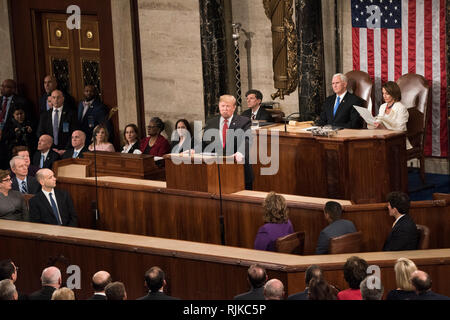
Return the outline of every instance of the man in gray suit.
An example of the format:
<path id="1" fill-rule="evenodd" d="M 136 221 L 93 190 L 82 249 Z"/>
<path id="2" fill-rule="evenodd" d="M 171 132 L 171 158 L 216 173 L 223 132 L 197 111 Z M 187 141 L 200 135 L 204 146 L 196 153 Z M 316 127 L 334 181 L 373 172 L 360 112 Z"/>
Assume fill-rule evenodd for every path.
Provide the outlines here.
<path id="1" fill-rule="evenodd" d="M 321 231 L 319 236 L 317 245 L 316 250 L 316 254 L 327 254 L 329 249 L 329 245 L 330 239 L 336 237 L 355 232 L 357 231 L 353 223 L 349 220 L 341 219 L 342 211 L 341 205 L 337 202 L 333 201 L 330 201 L 325 204 L 324 211 L 325 219 L 328 221 L 329 225 Z"/>

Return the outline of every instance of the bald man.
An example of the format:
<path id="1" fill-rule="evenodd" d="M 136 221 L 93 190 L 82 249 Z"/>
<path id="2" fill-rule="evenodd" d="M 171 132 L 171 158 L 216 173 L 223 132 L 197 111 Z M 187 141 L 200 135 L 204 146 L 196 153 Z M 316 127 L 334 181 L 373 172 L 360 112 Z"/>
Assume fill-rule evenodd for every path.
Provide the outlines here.
<path id="1" fill-rule="evenodd" d="M 52 295 L 55 290 L 60 288 L 62 283 L 62 279 L 60 270 L 56 267 L 52 266 L 51 267 L 45 268 L 42 273 L 41 278 L 41 282 L 42 288 L 37 291 L 32 293 L 29 297 L 30 300 L 51 300 Z"/>
<path id="2" fill-rule="evenodd" d="M 51 95 L 53 104 L 53 108 L 41 114 L 37 134 L 39 137 L 44 134 L 52 136 L 53 140 L 53 150 L 61 156 L 63 155 L 65 151 L 71 147 L 71 134 L 80 127 L 77 120 L 76 113 L 73 109 L 67 106 L 65 102 L 65 98 L 63 92 L 59 90 L 54 90 Z"/>
<path id="3" fill-rule="evenodd" d="M 420 270 L 415 270 L 411 275 L 411 282 L 415 288 L 418 296 L 414 300 L 450 300 L 450 297 L 435 293 L 431 289 L 432 281 L 429 275 L 425 272 Z"/>
<path id="4" fill-rule="evenodd" d="M 57 89 L 58 85 L 57 80 L 53 75 L 46 75 L 44 78 L 44 92 L 39 101 L 39 106 L 40 112 L 41 114 L 51 109 L 52 107 L 52 102 L 48 101 L 48 97 L 50 97 L 52 92 Z M 76 108 L 75 107 L 75 101 L 73 97 L 69 94 L 65 92 L 62 89 L 65 100 L 66 106 L 72 109 Z"/>
<path id="5" fill-rule="evenodd" d="M 75 130 L 72 134 L 72 148 L 69 149 L 63 154 L 62 159 L 77 158 L 83 158 L 83 153 L 87 151 L 89 151 L 87 146 L 86 145 L 86 135 L 83 131 L 79 130 Z"/>
<path id="6" fill-rule="evenodd" d="M 282 282 L 280 280 L 276 279 L 271 279 L 265 284 L 264 289 L 264 295 L 266 300 L 283 300 L 285 295 L 284 286 Z"/>
<path id="7" fill-rule="evenodd" d="M 267 276 L 266 272 L 264 268 L 255 264 L 249 267 L 247 276 L 247 280 L 250 286 L 251 287 L 249 291 L 238 295 L 234 297 L 234 300 L 265 300 L 264 293 L 264 286 L 267 280 Z"/>
<path id="8" fill-rule="evenodd" d="M 56 152 L 51 149 L 53 142 L 53 138 L 49 135 L 43 134 L 45 135 L 40 136 L 38 142 L 37 151 L 33 154 L 32 164 L 39 168 L 47 168 L 51 169 L 55 161 L 60 160 L 60 155 Z"/>
<path id="9" fill-rule="evenodd" d="M 106 293 L 105 295 L 105 290 L 106 286 L 112 282 L 112 279 L 110 274 L 106 271 L 99 271 L 93 275 L 92 280 L 92 286 L 94 290 L 94 294 L 87 300 L 107 300 Z"/>
<path id="10" fill-rule="evenodd" d="M 77 219 L 77 214 L 74 208 L 72 200 L 69 194 L 63 190 L 55 189 L 56 185 L 56 178 L 52 170 L 46 169 L 41 169 L 36 174 L 36 178 L 41 185 L 42 189 L 29 201 L 30 213 L 30 222 L 67 226 L 74 227 L 78 226 Z"/>

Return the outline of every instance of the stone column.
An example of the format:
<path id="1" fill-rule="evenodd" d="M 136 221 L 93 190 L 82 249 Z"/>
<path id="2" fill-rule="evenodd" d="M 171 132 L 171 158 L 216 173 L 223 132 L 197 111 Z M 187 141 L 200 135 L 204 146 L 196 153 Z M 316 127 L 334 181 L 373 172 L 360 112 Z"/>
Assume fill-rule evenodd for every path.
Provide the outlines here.
<path id="1" fill-rule="evenodd" d="M 219 0 L 199 0 L 200 14 L 200 20 L 202 59 L 204 97 L 205 118 L 207 119 L 215 115 L 220 95 L 227 93 L 227 76 L 225 27 L 223 7 L 223 1 Z"/>
<path id="2" fill-rule="evenodd" d="M 321 2 L 316 0 L 296 0 L 296 21 L 299 43 L 298 55 L 299 71 L 299 106 L 300 118 L 305 121 L 314 119 L 315 115 L 320 113 L 321 109 L 321 105 L 324 100 L 325 96 L 324 67 L 324 56 L 322 30 L 322 25 Z"/>

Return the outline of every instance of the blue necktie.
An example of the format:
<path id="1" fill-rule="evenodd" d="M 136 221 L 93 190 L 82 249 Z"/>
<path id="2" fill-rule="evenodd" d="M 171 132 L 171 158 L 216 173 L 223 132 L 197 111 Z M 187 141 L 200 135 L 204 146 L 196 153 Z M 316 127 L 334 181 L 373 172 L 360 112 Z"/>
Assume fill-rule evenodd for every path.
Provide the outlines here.
<path id="1" fill-rule="evenodd" d="M 58 145 L 58 140 L 59 122 L 59 118 L 58 114 L 59 110 L 55 108 L 54 112 L 53 125 L 53 132 L 54 144 L 57 145 Z"/>
<path id="2" fill-rule="evenodd" d="M 44 156 L 45 155 L 41 154 L 40 162 L 39 166 L 41 167 L 39 168 L 43 168 L 44 164 Z"/>
<path id="3" fill-rule="evenodd" d="M 77 158 L 78 154 L 78 152 L 74 151 L 73 156 L 73 158 Z"/>
<path id="4" fill-rule="evenodd" d="M 59 225 L 62 225 L 62 223 L 59 217 L 58 211 L 55 200 L 53 198 L 52 193 L 49 193 L 49 196 L 53 212 Z"/>
<path id="5" fill-rule="evenodd" d="M 26 194 L 28 193 L 27 186 L 26 182 L 24 181 L 22 181 L 21 186 L 21 193 Z"/>
<path id="6" fill-rule="evenodd" d="M 335 116 L 335 115 L 340 103 L 340 98 L 338 95 L 336 101 L 333 112 L 333 116 Z"/>

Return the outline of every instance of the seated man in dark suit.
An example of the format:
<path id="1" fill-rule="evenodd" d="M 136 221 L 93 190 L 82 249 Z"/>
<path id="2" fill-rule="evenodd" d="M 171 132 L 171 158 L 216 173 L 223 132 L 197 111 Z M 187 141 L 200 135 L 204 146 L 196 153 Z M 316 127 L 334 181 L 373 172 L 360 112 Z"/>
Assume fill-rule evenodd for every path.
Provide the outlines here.
<path id="1" fill-rule="evenodd" d="M 357 231 L 353 223 L 349 220 L 341 219 L 342 211 L 342 206 L 337 202 L 333 201 L 329 201 L 325 204 L 324 211 L 325 218 L 329 224 L 327 227 L 322 230 L 319 236 L 317 245 L 316 250 L 316 254 L 327 254 L 329 249 L 329 245 L 330 239 L 336 237 L 355 232 Z"/>
<path id="2" fill-rule="evenodd" d="M 249 267 L 248 272 L 247 280 L 251 288 L 250 291 L 234 296 L 234 300 L 265 300 L 264 293 L 264 286 L 268 279 L 266 272 L 264 268 L 255 264 Z"/>
<path id="3" fill-rule="evenodd" d="M 36 291 L 29 295 L 29 300 L 51 300 L 52 295 L 55 290 L 60 288 L 62 283 L 62 279 L 60 270 L 56 267 L 52 266 L 43 270 L 41 277 L 41 281 L 42 287 L 40 290 Z"/>
<path id="4" fill-rule="evenodd" d="M 261 104 L 263 97 L 262 93 L 258 90 L 251 89 L 246 94 L 247 105 L 249 109 L 245 110 L 241 115 L 251 119 L 252 120 L 264 120 L 270 122 L 272 121 L 272 117 L 270 113 L 266 109 L 261 107 Z"/>
<path id="5" fill-rule="evenodd" d="M 415 270 L 411 275 L 411 282 L 415 288 L 417 293 L 417 297 L 413 300 L 450 300 L 450 297 L 435 293 L 431 290 L 432 282 L 431 278 L 427 273 L 420 270 Z"/>
<path id="6" fill-rule="evenodd" d="M 402 192 L 390 192 L 387 197 L 389 215 L 396 218 L 391 231 L 383 247 L 383 251 L 417 250 L 419 235 L 416 224 L 415 223 L 408 213 L 409 213 L 410 201 L 408 195 Z"/>
<path id="7" fill-rule="evenodd" d="M 321 269 L 318 265 L 312 265 L 306 270 L 305 275 L 305 284 L 306 286 L 304 291 L 293 294 L 289 296 L 287 300 L 308 300 L 308 287 L 310 282 L 313 277 L 318 279 L 322 277 L 323 273 Z"/>
<path id="8" fill-rule="evenodd" d="M 178 298 L 172 297 L 164 293 L 164 289 L 167 284 L 165 279 L 165 275 L 164 271 L 160 268 L 155 266 L 147 270 L 145 274 L 145 281 L 146 285 L 149 290 L 148 294 L 138 299 L 139 300 L 178 300 Z"/>
<path id="9" fill-rule="evenodd" d="M 98 271 L 93 275 L 92 280 L 92 286 L 95 292 L 94 293 L 88 300 L 107 300 L 106 294 L 105 293 L 105 289 L 108 284 L 112 282 L 112 280 L 111 276 L 108 272 L 104 271 Z"/>
<path id="10" fill-rule="evenodd" d="M 236 161 L 240 163 L 245 160 L 244 167 L 245 188 L 251 191 L 253 180 L 253 172 L 252 167 L 249 161 L 250 144 L 251 136 L 251 122 L 249 118 L 233 114 L 236 108 L 236 98 L 230 95 L 221 95 L 219 102 L 219 109 L 220 115 L 211 119 L 206 122 L 203 138 L 203 151 L 216 153 L 220 156 L 234 156 Z"/>
<path id="11" fill-rule="evenodd" d="M 12 190 L 20 191 L 23 194 L 35 194 L 41 190 L 41 185 L 37 182 L 36 178 L 28 175 L 28 167 L 26 162 L 24 158 L 18 156 L 11 158 L 10 164 L 11 170 L 15 173 L 15 177 L 12 180 Z"/>
<path id="12" fill-rule="evenodd" d="M 36 173 L 36 178 L 42 187 L 42 190 L 29 200 L 30 214 L 30 221 L 32 222 L 77 227 L 77 215 L 70 196 L 65 190 L 54 189 L 56 186 L 56 179 L 53 172 L 48 169 L 41 169 Z"/>
<path id="13" fill-rule="evenodd" d="M 85 133 L 83 131 L 79 130 L 75 130 L 72 134 L 72 148 L 69 149 L 63 154 L 62 159 L 77 158 L 83 158 L 83 153 L 87 151 L 89 151 L 87 146 L 85 145 L 86 137 Z"/>
<path id="14" fill-rule="evenodd" d="M 322 111 L 320 115 L 320 119 L 316 121 L 316 125 L 320 126 L 329 125 L 352 129 L 358 129 L 363 127 L 363 121 L 359 114 L 353 106 L 354 105 L 362 107 L 363 103 L 363 100 L 347 91 L 347 77 L 342 74 L 337 74 L 333 76 L 332 83 L 333 91 L 336 93 L 331 96 L 327 97 L 322 107 Z"/>
<path id="15" fill-rule="evenodd" d="M 53 138 L 49 135 L 41 135 L 38 141 L 38 145 L 37 150 L 34 154 L 32 164 L 40 168 L 46 168 L 51 169 L 55 161 L 60 160 L 60 155 L 51 149 L 53 142 Z"/>

